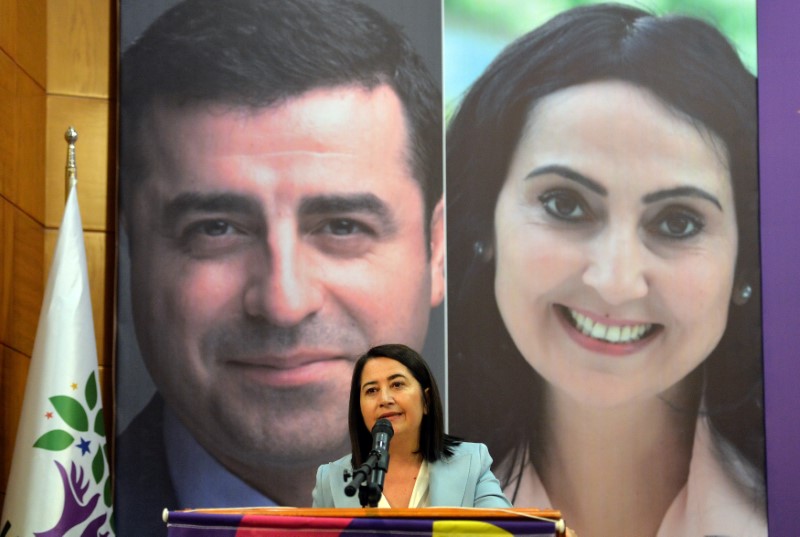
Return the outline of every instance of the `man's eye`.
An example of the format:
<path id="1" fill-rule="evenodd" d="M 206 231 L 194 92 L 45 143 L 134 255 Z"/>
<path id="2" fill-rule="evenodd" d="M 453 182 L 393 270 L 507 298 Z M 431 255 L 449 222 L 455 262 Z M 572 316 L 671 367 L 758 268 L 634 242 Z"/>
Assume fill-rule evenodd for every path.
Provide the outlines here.
<path id="1" fill-rule="evenodd" d="M 200 233 L 209 236 L 220 236 L 228 234 L 234 231 L 233 226 L 227 222 L 222 220 L 211 220 L 209 221 L 199 222 L 190 229 L 196 233 Z"/>
<path id="2" fill-rule="evenodd" d="M 319 250 L 329 255 L 342 258 L 356 258 L 370 251 L 384 236 L 382 229 L 374 225 L 367 219 L 357 219 L 345 217 L 324 217 L 319 219 L 315 219 L 302 226 L 304 234 Z"/>
<path id="3" fill-rule="evenodd" d="M 319 231 L 336 236 L 347 236 L 359 233 L 368 233 L 369 229 L 362 224 L 352 219 L 341 218 L 328 221 L 319 228 Z"/>
<path id="4" fill-rule="evenodd" d="M 544 193 L 539 198 L 542 205 L 548 213 L 559 220 L 580 222 L 588 220 L 591 216 L 591 213 L 581 196 L 575 192 L 570 190 L 557 190 Z"/>
<path id="5" fill-rule="evenodd" d="M 703 218 L 693 211 L 680 207 L 669 207 L 661 212 L 654 220 L 650 229 L 656 233 L 670 239 L 685 239 L 693 237 L 702 231 L 705 225 Z"/>
<path id="6" fill-rule="evenodd" d="M 178 232 L 177 239 L 178 243 L 190 255 L 202 258 L 227 255 L 238 250 L 250 240 L 253 236 L 252 230 L 235 224 L 228 220 L 222 219 L 204 219 L 189 223 Z"/>

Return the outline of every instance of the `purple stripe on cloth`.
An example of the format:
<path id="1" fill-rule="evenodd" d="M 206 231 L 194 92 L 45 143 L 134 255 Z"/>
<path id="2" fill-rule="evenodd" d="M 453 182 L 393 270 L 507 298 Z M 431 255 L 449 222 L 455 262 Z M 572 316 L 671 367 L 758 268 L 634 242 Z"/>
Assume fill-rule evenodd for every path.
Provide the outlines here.
<path id="1" fill-rule="evenodd" d="M 167 525 L 188 525 L 218 527 L 238 528 L 243 517 L 241 514 L 229 514 L 207 513 L 188 511 L 169 511 L 167 518 Z"/>
<path id="2" fill-rule="evenodd" d="M 236 537 L 238 529 L 234 527 L 203 527 L 195 525 L 170 525 L 168 526 L 167 537 Z"/>

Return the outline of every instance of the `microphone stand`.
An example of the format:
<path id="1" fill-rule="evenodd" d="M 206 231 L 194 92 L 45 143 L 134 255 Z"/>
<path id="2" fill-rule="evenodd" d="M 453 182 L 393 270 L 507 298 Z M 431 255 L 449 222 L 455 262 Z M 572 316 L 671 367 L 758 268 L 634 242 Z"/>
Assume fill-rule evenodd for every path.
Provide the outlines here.
<path id="1" fill-rule="evenodd" d="M 377 507 L 379 501 L 383 490 L 385 475 L 388 469 L 389 461 L 389 455 L 388 451 L 377 450 L 373 449 L 370 453 L 366 461 L 353 472 L 352 476 L 352 480 L 345 488 L 346 495 L 353 497 L 358 489 L 359 499 L 362 507 Z M 350 478 L 350 473 L 346 469 L 343 474 L 346 480 Z"/>

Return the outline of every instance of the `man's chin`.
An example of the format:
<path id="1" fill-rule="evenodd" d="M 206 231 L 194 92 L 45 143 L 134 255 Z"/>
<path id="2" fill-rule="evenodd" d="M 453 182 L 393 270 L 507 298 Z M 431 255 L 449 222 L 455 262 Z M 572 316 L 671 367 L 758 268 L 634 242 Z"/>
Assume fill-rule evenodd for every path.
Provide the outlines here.
<path id="1" fill-rule="evenodd" d="M 231 438 L 223 450 L 228 458 L 242 465 L 252 468 L 275 468 L 279 467 L 292 468 L 316 467 L 341 457 L 350 451 L 349 438 L 321 438 L 309 435 L 299 438 L 295 435 L 291 437 L 272 437 L 268 439 L 261 437 Z"/>
<path id="2" fill-rule="evenodd" d="M 254 423 L 238 422 L 234 419 L 219 422 L 218 433 L 213 441 L 232 456 L 239 458 L 245 458 L 283 465 L 307 464 L 311 461 L 322 460 L 329 463 L 331 456 L 340 457 L 350 450 L 349 433 L 346 416 L 340 420 L 338 425 L 332 425 L 333 420 L 327 420 L 327 425 L 316 423 L 317 419 L 308 419 L 302 416 L 292 416 L 289 412 L 283 419 L 272 421 L 268 419 Z"/>
<path id="3" fill-rule="evenodd" d="M 311 392 L 301 393 L 296 391 L 280 394 L 269 392 L 248 393 L 248 389 L 240 391 L 241 398 L 233 399 L 230 392 L 220 393 L 211 402 L 206 421 L 200 425 L 206 433 L 198 431 L 205 439 L 205 443 L 216 444 L 216 448 L 208 451 L 224 451 L 237 458 L 268 460 L 270 464 L 300 464 L 323 459 L 329 463 L 331 454 L 340 457 L 349 451 L 349 434 L 347 412 L 347 396 L 337 393 L 326 393 L 318 389 Z"/>

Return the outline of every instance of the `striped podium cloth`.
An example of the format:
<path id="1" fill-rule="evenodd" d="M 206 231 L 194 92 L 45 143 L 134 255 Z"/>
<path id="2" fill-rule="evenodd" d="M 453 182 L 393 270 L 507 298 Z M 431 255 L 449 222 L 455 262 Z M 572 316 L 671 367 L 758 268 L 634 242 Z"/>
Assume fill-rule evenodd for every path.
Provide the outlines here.
<path id="1" fill-rule="evenodd" d="M 566 527 L 559 511 L 534 509 L 424 508 L 388 509 L 369 508 L 357 509 L 328 509 L 269 507 L 263 508 L 219 509 L 201 509 L 177 511 L 164 511 L 164 519 L 168 528 L 168 537 L 206 537 L 317 536 L 324 537 L 343 536 L 348 537 L 386 535 L 421 536 L 566 536 Z"/>

